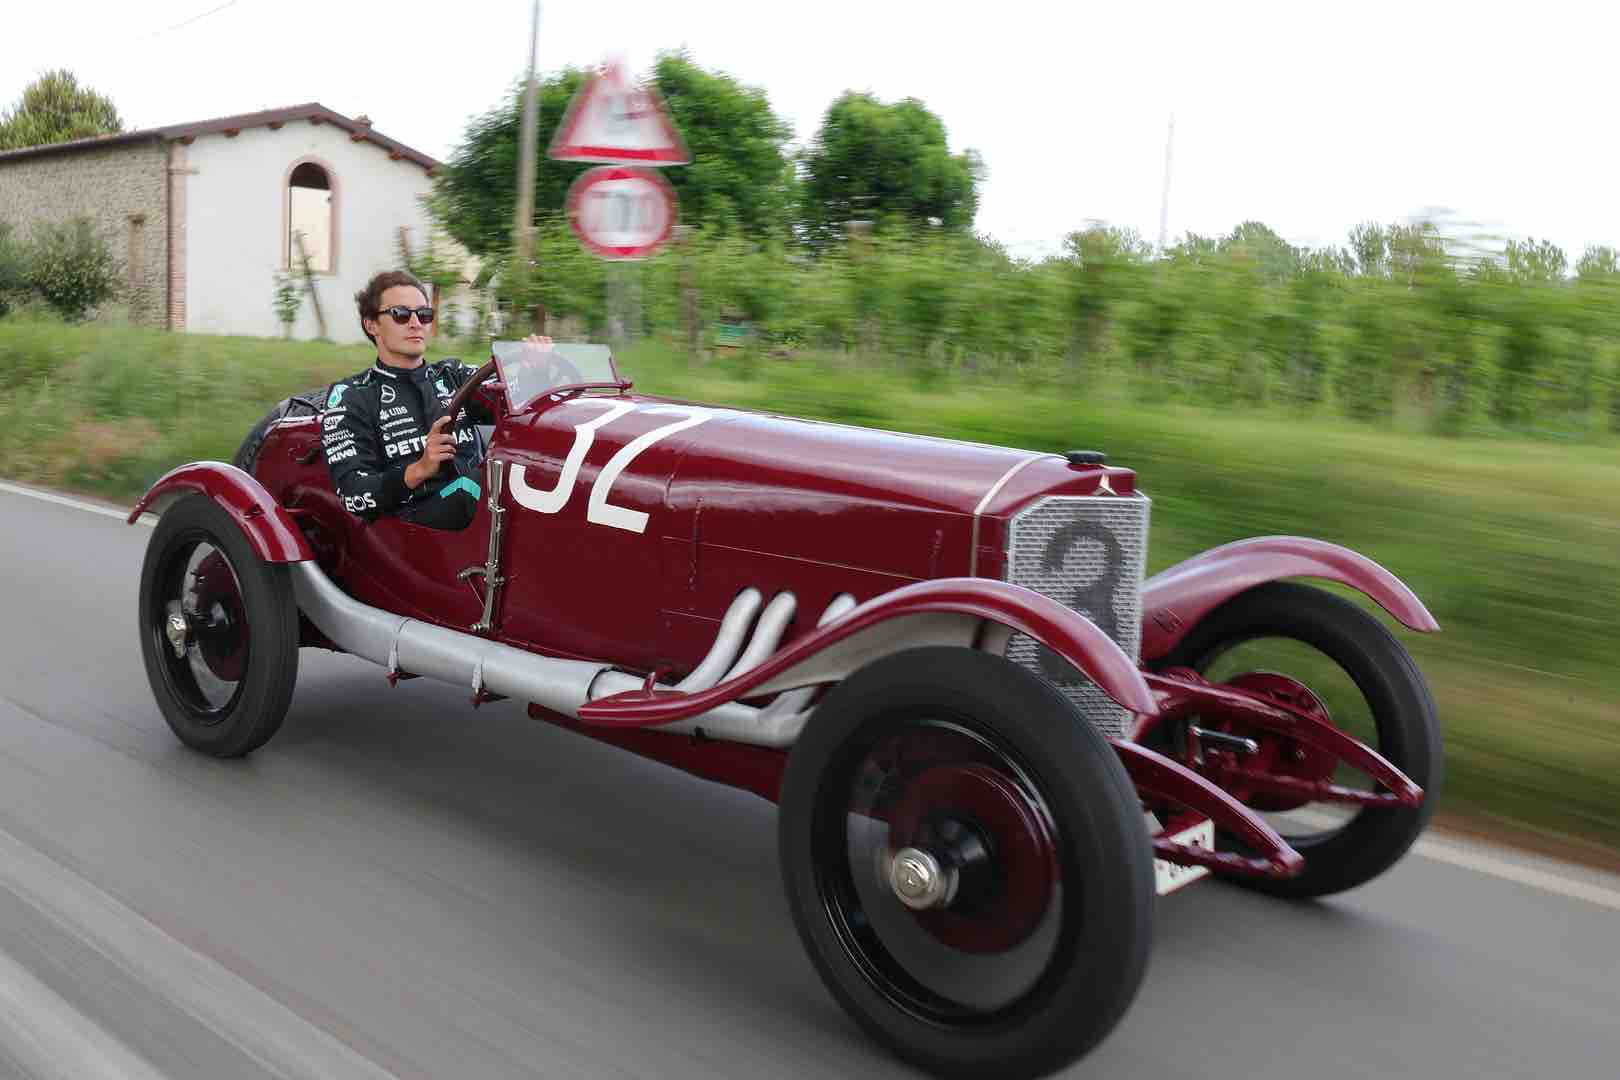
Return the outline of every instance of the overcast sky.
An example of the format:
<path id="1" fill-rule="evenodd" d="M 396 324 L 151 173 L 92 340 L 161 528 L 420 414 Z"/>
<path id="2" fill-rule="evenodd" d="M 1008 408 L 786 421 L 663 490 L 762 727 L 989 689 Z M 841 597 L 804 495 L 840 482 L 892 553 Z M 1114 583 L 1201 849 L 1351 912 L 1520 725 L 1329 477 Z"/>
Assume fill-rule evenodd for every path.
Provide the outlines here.
<path id="1" fill-rule="evenodd" d="M 812 0 L 808 3 L 626 0 L 542 0 L 541 69 L 594 63 L 613 52 L 644 72 L 659 49 L 687 46 L 697 61 L 762 88 L 803 140 L 810 140 L 830 100 L 845 89 L 869 90 L 885 100 L 917 96 L 944 120 L 954 149 L 976 147 L 990 168 L 976 225 L 1022 254 L 1039 254 L 1091 219 L 1132 226 L 1151 242 L 1158 234 L 1167 121 L 1176 117 L 1169 233 L 1221 234 L 1243 219 L 1262 219 L 1296 244 L 1339 242 L 1356 221 L 1404 219 L 1426 207 L 1445 207 L 1508 235 L 1550 237 L 1575 259 L 1587 243 L 1620 244 L 1615 62 L 1617 17 L 1608 3 L 1321 3 L 1182 3 L 1142 0 L 1100 5 L 1069 0 L 999 0 L 989 3 Z M 128 126 L 157 126 L 316 100 L 346 115 L 368 114 L 381 132 L 442 159 L 451 153 L 468 118 L 496 105 L 526 60 L 530 0 L 125 0 L 10 0 L 0 38 L 0 103 L 11 104 L 39 71 L 65 66 L 116 102 Z"/>

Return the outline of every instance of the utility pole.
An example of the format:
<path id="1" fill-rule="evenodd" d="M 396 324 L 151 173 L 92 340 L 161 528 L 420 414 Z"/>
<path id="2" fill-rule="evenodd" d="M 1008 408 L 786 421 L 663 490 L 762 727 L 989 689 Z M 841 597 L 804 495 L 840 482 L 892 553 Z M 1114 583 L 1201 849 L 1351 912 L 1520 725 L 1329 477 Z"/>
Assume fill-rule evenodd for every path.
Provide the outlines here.
<path id="1" fill-rule="evenodd" d="M 538 111 L 538 92 L 536 73 L 538 26 L 540 17 L 540 0 L 534 0 L 531 27 L 531 44 L 524 97 L 521 126 L 517 196 L 514 224 L 514 241 L 515 265 L 520 268 L 526 292 L 532 289 L 536 278 L 533 265 L 533 206 L 536 169 Z M 533 316 L 535 333 L 544 333 L 545 315 L 543 307 L 536 301 Z"/>
<path id="2" fill-rule="evenodd" d="M 1169 120 L 1164 164 L 1158 249 L 1161 258 L 1166 250 L 1168 238 L 1168 215 L 1173 157 L 1174 127 L 1173 113 Z"/>

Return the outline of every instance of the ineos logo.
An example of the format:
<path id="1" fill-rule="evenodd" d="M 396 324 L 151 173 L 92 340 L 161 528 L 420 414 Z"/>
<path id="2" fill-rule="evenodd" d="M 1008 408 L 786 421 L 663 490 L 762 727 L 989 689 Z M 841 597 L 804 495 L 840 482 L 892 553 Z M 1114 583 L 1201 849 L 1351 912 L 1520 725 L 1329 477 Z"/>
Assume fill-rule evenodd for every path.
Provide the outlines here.
<path id="1" fill-rule="evenodd" d="M 1050 574 L 1060 572 L 1071 557 L 1082 553 L 1082 546 L 1089 543 L 1101 546 L 1102 570 L 1093 580 L 1072 587 L 1053 597 L 1084 614 L 1115 642 L 1120 638 L 1119 617 L 1115 607 L 1115 593 L 1125 568 L 1123 547 L 1113 532 L 1103 523 L 1081 521 L 1070 524 L 1054 532 L 1042 554 L 1041 568 Z M 1041 646 L 1038 651 L 1038 662 L 1043 673 L 1055 683 L 1065 686 L 1083 685 L 1087 680 L 1074 666 L 1047 647 Z"/>

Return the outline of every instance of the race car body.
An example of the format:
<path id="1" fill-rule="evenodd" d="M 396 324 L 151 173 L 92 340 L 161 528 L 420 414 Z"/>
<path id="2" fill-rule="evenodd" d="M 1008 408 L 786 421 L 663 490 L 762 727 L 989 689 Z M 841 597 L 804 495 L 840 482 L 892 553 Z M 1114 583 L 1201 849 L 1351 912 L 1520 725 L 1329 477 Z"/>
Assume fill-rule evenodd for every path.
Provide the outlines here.
<path id="1" fill-rule="evenodd" d="M 946 1072 L 1040 1073 L 1070 1060 L 1104 1036 L 1137 989 L 1147 954 L 1146 902 L 1211 870 L 1284 895 L 1321 895 L 1357 885 L 1393 865 L 1424 825 L 1440 760 L 1432 703 L 1410 659 L 1373 615 L 1334 595 L 1276 578 L 1315 575 L 1361 589 L 1412 629 L 1438 629 L 1412 592 L 1372 561 L 1319 541 L 1277 537 L 1213 551 L 1144 583 L 1151 505 L 1132 472 L 1091 451 L 1037 452 L 874 430 L 632 394 L 604 347 L 559 346 L 542 355 L 503 343 L 447 407 L 453 417 L 472 405 L 493 418 L 475 518 L 457 531 L 346 509 L 326 473 L 321 393 L 278 405 L 231 464 L 192 463 L 163 478 L 134 510 L 165 509 L 143 579 L 143 646 L 156 693 L 177 735 L 211 754 L 243 754 L 268 740 L 286 707 L 299 645 L 338 648 L 377 662 L 392 681 L 422 675 L 466 685 L 474 703 L 514 697 L 541 718 L 781 803 L 784 883 L 802 936 L 830 990 L 861 1024 L 910 1060 Z M 1223 659 L 1270 638 L 1306 644 L 1345 674 L 1359 705 L 1270 666 L 1220 675 Z M 1284 839 L 1275 817 L 1325 806 L 1349 815 Z"/>

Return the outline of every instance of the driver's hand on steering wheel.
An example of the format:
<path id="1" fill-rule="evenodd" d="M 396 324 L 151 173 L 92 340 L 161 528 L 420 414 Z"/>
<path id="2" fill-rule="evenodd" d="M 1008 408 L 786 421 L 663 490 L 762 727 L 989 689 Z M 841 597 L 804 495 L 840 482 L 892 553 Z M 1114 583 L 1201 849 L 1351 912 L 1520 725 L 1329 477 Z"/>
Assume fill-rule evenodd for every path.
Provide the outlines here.
<path id="1" fill-rule="evenodd" d="M 446 429 L 452 419 L 448 416 L 443 416 L 435 421 L 425 441 L 424 450 L 420 458 L 408 465 L 404 473 L 404 479 L 407 486 L 413 490 L 437 474 L 442 463 L 455 457 L 455 439 Z"/>

